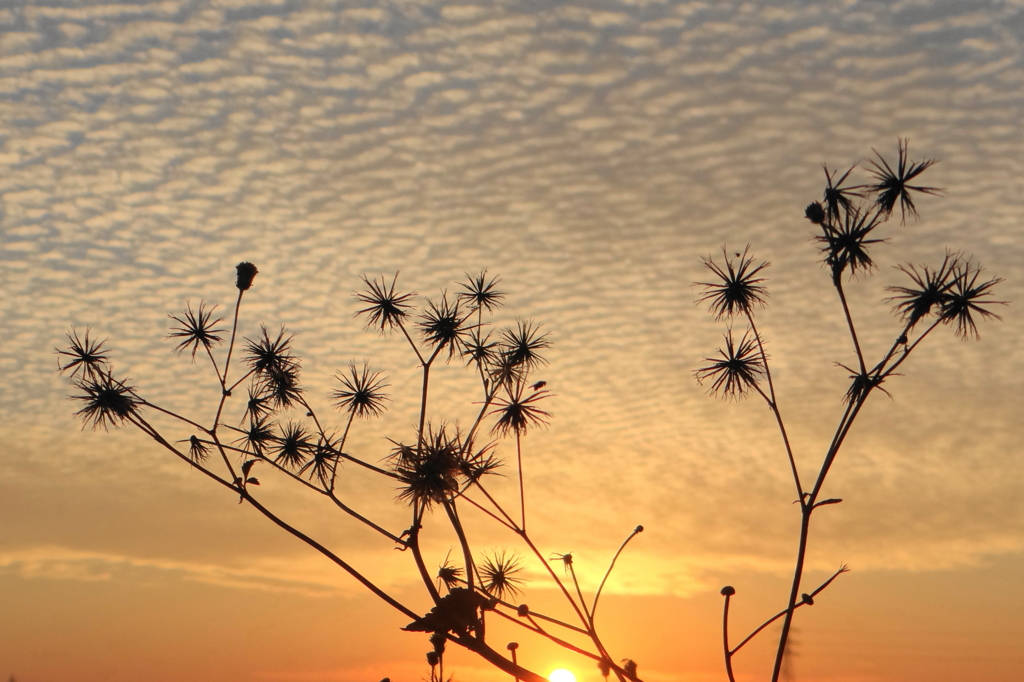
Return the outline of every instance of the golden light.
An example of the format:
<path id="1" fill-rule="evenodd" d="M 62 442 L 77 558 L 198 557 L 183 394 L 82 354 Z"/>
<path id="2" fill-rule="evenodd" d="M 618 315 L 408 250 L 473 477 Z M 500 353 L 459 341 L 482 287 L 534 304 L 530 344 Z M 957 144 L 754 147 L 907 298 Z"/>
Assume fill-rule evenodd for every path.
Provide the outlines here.
<path id="1" fill-rule="evenodd" d="M 548 678 L 550 682 L 576 682 L 576 679 L 573 673 L 565 669 L 556 669 L 550 673 Z"/>

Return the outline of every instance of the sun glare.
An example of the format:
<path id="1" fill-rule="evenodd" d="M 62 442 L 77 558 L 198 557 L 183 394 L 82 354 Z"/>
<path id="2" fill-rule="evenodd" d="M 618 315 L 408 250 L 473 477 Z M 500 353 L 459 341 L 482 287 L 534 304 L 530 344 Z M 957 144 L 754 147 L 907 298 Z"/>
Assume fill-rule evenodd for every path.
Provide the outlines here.
<path id="1" fill-rule="evenodd" d="M 576 682 L 576 679 L 573 673 L 565 669 L 557 669 L 550 673 L 548 678 L 550 682 Z"/>

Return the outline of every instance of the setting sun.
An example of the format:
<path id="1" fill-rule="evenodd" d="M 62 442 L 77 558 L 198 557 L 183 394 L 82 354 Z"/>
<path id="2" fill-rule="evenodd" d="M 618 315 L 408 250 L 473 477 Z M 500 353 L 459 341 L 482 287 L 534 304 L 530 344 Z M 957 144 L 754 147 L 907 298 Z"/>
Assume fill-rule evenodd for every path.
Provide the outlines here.
<path id="1" fill-rule="evenodd" d="M 575 676 L 571 671 L 564 669 L 557 669 L 550 673 L 549 678 L 550 682 L 576 682 Z"/>

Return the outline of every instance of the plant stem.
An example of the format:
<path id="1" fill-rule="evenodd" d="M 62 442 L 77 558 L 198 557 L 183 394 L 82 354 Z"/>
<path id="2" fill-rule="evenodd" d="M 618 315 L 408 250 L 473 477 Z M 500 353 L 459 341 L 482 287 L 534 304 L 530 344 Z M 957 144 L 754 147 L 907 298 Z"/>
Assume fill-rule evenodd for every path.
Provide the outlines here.
<path id="1" fill-rule="evenodd" d="M 521 445 L 521 436 L 520 431 L 516 429 L 517 462 L 519 478 L 519 482 L 521 509 L 521 526 L 524 534 L 526 530 L 525 503 L 525 494 L 523 473 Z"/>
<path id="2" fill-rule="evenodd" d="M 859 363 L 861 374 L 865 376 L 867 372 L 866 366 L 856 332 L 852 317 L 845 295 L 842 285 L 841 275 L 833 281 L 842 304 L 843 309 Z"/>
<path id="3" fill-rule="evenodd" d="M 729 647 L 729 637 L 728 620 L 731 594 L 725 594 L 723 617 L 723 645 L 726 670 L 729 682 L 735 682 L 732 666 L 732 652 Z"/>

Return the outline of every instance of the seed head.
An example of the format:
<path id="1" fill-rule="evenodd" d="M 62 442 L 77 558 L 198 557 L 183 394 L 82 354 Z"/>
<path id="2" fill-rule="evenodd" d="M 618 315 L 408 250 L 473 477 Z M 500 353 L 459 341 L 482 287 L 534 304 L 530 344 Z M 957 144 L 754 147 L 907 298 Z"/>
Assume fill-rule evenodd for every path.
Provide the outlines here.
<path id="1" fill-rule="evenodd" d="M 176 339 L 181 339 L 174 351 L 180 353 L 187 350 L 191 347 L 191 354 L 193 361 L 200 345 L 209 352 L 215 345 L 223 340 L 218 334 L 226 330 L 214 328 L 223 318 L 212 319 L 212 314 L 216 307 L 206 309 L 205 302 L 201 301 L 197 311 L 193 311 L 189 302 L 185 311 L 180 316 L 168 315 L 171 319 L 177 322 L 180 326 L 172 328 L 167 338 Z"/>
<path id="2" fill-rule="evenodd" d="M 741 398 L 749 389 L 755 389 L 760 378 L 765 372 L 756 338 L 747 331 L 738 344 L 734 342 L 731 329 L 724 335 L 725 347 L 717 349 L 721 358 L 706 358 L 708 365 L 695 371 L 695 376 L 699 383 L 703 383 L 706 379 L 713 379 L 709 393 L 713 395 L 721 395 L 727 398 Z"/>
<path id="3" fill-rule="evenodd" d="M 508 555 L 503 551 L 486 558 L 479 568 L 483 583 L 482 587 L 488 594 L 502 600 L 507 596 L 513 598 L 521 592 L 520 587 L 525 581 L 515 575 L 522 570 L 521 558 L 514 554 Z"/>
<path id="4" fill-rule="evenodd" d="M 382 334 L 401 323 L 407 317 L 407 311 L 411 306 L 409 300 L 415 297 L 415 292 L 402 294 L 396 292 L 395 287 L 397 280 L 397 271 L 391 284 L 387 284 L 384 278 L 370 280 L 365 276 L 361 277 L 366 286 L 364 291 L 355 293 L 356 300 L 369 305 L 356 312 L 356 316 L 364 314 L 368 316 L 367 327 L 379 327 Z"/>
<path id="5" fill-rule="evenodd" d="M 382 390 L 390 385 L 382 375 L 380 370 L 371 370 L 366 362 L 359 370 L 354 362 L 349 364 L 347 373 L 338 372 L 335 376 L 341 384 L 341 388 L 333 391 L 331 395 L 336 407 L 360 418 L 371 418 L 381 416 L 386 409 L 384 402 L 390 400 Z"/>
<path id="6" fill-rule="evenodd" d="M 84 405 L 75 415 L 82 417 L 84 424 L 91 424 L 94 429 L 102 426 L 107 431 L 109 426 L 118 427 L 138 412 L 141 402 L 136 395 L 134 387 L 127 385 L 127 380 L 115 380 L 109 372 L 97 373 L 87 373 L 74 381 L 73 385 L 82 392 L 77 395 L 72 395 L 71 399 L 83 401 Z"/>
<path id="7" fill-rule="evenodd" d="M 475 276 L 466 275 L 468 281 L 459 285 L 465 290 L 458 293 L 459 300 L 467 302 L 472 309 L 485 309 L 491 313 L 501 305 L 500 300 L 507 295 L 494 289 L 500 280 L 498 277 L 493 277 L 488 280 L 486 268 Z"/>
<path id="8" fill-rule="evenodd" d="M 249 262 L 241 262 L 236 265 L 236 287 L 241 291 L 245 291 L 251 288 L 254 278 L 259 272 L 256 266 Z"/>
<path id="9" fill-rule="evenodd" d="M 55 349 L 56 353 L 65 358 L 58 358 L 58 369 L 61 374 L 71 369 L 70 379 L 74 380 L 81 370 L 83 377 L 97 377 L 104 373 L 108 365 L 108 359 L 103 349 L 104 341 L 95 342 L 90 339 L 90 331 L 87 327 L 84 335 L 81 339 L 73 327 L 66 335 L 70 343 L 66 350 Z"/>
<path id="10" fill-rule="evenodd" d="M 766 261 L 755 265 L 753 257 L 749 255 L 749 246 L 746 246 L 742 254 L 737 254 L 735 262 L 722 247 L 724 266 L 720 266 L 709 257 L 702 258 L 703 265 L 718 277 L 719 281 L 695 283 L 705 288 L 704 292 L 697 298 L 698 303 L 709 302 L 709 311 L 718 319 L 739 315 L 744 316 L 752 313 L 754 306 L 766 306 L 767 289 L 761 284 L 765 279 L 757 275 L 770 265 Z"/>

